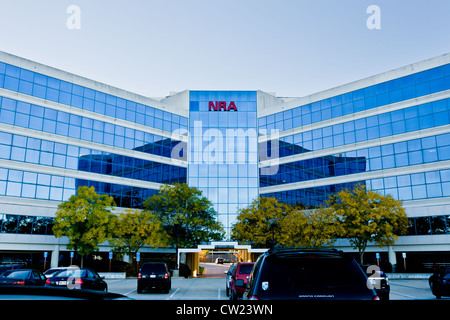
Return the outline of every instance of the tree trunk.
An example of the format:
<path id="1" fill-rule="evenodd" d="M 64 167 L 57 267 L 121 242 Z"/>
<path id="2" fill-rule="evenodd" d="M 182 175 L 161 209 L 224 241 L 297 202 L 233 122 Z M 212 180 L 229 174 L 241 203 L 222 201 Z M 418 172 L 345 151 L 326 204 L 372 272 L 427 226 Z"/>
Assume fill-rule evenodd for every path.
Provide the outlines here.
<path id="1" fill-rule="evenodd" d="M 362 244 L 359 246 L 358 246 L 360 257 L 360 264 L 363 265 L 364 263 L 364 255 L 367 244 L 366 242 L 366 244 Z"/>

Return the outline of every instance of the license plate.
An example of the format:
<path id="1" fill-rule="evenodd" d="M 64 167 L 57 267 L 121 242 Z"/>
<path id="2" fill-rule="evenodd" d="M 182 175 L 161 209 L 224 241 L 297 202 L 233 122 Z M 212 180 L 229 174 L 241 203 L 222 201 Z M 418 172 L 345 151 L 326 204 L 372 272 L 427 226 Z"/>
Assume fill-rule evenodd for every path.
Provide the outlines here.
<path id="1" fill-rule="evenodd" d="M 60 281 L 59 280 L 58 285 L 62 285 L 60 286 L 64 285 L 67 285 L 67 281 Z"/>
<path id="2" fill-rule="evenodd" d="M 156 275 L 150 275 L 150 278 L 156 278 Z"/>

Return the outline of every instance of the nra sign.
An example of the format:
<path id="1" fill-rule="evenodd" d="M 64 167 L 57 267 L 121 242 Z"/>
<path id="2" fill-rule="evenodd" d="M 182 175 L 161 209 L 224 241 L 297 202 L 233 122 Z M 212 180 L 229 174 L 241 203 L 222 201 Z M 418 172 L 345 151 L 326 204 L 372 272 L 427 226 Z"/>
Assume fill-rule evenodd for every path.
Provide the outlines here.
<path id="1" fill-rule="evenodd" d="M 213 111 L 211 110 L 218 111 L 230 111 L 232 110 L 237 111 L 237 109 L 236 105 L 234 101 L 231 101 L 227 106 L 227 102 L 225 101 L 209 101 L 209 111 Z"/>

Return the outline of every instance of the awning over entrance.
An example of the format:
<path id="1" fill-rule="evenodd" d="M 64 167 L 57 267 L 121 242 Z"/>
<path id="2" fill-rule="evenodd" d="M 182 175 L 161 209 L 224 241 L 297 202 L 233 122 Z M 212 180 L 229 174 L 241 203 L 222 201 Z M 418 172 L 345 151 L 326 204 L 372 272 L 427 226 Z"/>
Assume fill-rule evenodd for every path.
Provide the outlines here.
<path id="1" fill-rule="evenodd" d="M 254 262 L 260 254 L 265 252 L 269 249 L 262 249 L 258 248 L 252 249 L 251 245 L 239 245 L 238 242 L 228 241 L 214 241 L 209 243 L 211 244 L 200 245 L 196 248 L 180 248 L 178 251 L 178 261 L 187 265 L 191 271 L 191 276 L 196 277 L 199 273 L 199 264 L 201 255 L 209 254 L 210 256 L 211 262 L 214 262 L 214 256 L 219 257 L 222 255 L 232 255 L 233 258 L 231 262 Z"/>

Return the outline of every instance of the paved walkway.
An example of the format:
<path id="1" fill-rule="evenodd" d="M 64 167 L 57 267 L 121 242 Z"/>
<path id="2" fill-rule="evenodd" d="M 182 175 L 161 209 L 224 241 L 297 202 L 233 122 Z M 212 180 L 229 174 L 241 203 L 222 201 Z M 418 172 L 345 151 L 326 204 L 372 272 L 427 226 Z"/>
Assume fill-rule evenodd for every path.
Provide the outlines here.
<path id="1" fill-rule="evenodd" d="M 205 267 L 206 271 L 203 275 L 198 275 L 199 278 L 225 278 L 226 276 L 225 272 L 229 270 L 228 269 L 232 265 L 228 263 L 221 265 L 222 264 L 208 263 L 200 263 L 200 266 Z"/>

